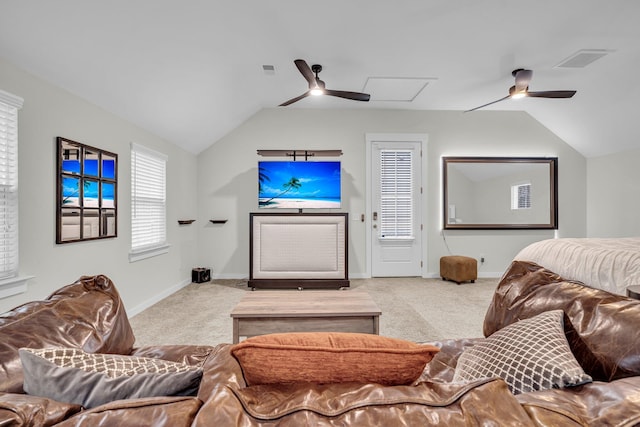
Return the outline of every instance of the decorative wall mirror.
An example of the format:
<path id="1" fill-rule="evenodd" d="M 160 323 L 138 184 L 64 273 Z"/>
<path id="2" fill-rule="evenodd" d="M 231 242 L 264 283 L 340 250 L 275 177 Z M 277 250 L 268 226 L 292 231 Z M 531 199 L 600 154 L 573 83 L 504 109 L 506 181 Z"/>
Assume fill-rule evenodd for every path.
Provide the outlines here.
<path id="1" fill-rule="evenodd" d="M 112 153 L 57 136 L 57 198 L 56 243 L 65 243 L 95 239 L 117 237 L 117 154 Z"/>
<path id="2" fill-rule="evenodd" d="M 444 229 L 557 229 L 558 222 L 557 183 L 557 158 L 525 157 L 443 157 L 443 215 Z"/>

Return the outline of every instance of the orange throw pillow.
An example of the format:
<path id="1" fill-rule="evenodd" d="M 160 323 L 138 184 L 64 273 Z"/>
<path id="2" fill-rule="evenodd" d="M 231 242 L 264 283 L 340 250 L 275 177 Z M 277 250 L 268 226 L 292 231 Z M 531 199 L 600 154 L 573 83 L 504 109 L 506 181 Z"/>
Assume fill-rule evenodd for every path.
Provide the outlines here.
<path id="1" fill-rule="evenodd" d="M 311 332 L 313 333 L 288 333 L 264 335 L 250 338 L 232 347 L 231 352 L 240 364 L 247 385 L 275 384 L 308 382 L 315 383 L 340 383 L 344 382 L 375 383 L 386 385 L 405 385 L 410 384 L 420 377 L 426 365 L 440 349 L 436 346 L 428 345 L 420 345 L 409 341 L 368 334 Z"/>

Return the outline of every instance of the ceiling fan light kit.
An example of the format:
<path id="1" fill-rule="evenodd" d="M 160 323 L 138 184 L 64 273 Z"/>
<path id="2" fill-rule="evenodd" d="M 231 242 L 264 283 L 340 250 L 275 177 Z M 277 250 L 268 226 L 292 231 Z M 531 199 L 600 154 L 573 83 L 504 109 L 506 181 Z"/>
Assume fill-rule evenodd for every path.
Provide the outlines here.
<path id="1" fill-rule="evenodd" d="M 515 85 L 510 87 L 509 91 L 509 95 L 494 101 L 466 111 L 464 112 L 471 112 L 502 101 L 508 99 L 518 99 L 526 97 L 549 98 L 570 98 L 574 96 L 576 92 L 575 90 L 536 91 L 535 92 L 529 91 L 529 84 L 532 78 L 533 72 L 532 70 L 522 69 L 517 69 L 512 71 L 512 75 L 515 79 Z"/>
<path id="2" fill-rule="evenodd" d="M 327 89 L 324 81 L 320 79 L 318 75 L 323 69 L 320 64 L 313 64 L 310 68 L 305 60 L 297 59 L 294 62 L 299 71 L 308 83 L 309 90 L 301 95 L 284 102 L 278 106 L 288 106 L 311 95 L 316 96 L 327 95 L 352 100 L 367 102 L 370 100 L 370 94 L 359 92 L 340 91 Z M 533 75 L 533 71 L 527 69 L 519 68 L 512 71 L 512 75 L 515 80 L 515 85 L 510 87 L 508 95 L 501 98 L 466 111 L 464 112 L 471 112 L 508 99 L 518 99 L 526 97 L 545 98 L 570 98 L 574 96 L 576 92 L 575 90 L 535 91 L 536 92 L 529 91 L 529 84 Z"/>
<path id="3" fill-rule="evenodd" d="M 296 102 L 310 95 L 318 96 L 323 95 L 327 95 L 352 100 L 368 102 L 370 99 L 370 95 L 365 93 L 344 91 L 326 89 L 325 82 L 319 79 L 318 75 L 322 70 L 322 66 L 318 64 L 314 64 L 310 68 L 307 62 L 301 59 L 293 61 L 300 72 L 307 81 L 309 86 L 309 90 L 301 95 L 284 102 L 279 106 L 286 106 Z"/>

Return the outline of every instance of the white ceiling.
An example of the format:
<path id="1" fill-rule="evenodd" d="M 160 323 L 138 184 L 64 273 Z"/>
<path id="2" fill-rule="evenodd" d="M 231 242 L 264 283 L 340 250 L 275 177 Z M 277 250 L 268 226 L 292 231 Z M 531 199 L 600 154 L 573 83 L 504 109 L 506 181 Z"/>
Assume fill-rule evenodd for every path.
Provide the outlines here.
<path id="1" fill-rule="evenodd" d="M 517 67 L 535 70 L 529 90 L 578 90 L 571 100 L 537 99 L 509 100 L 492 105 L 485 110 L 525 110 L 577 150 L 589 157 L 640 147 L 640 130 L 636 102 L 640 87 L 633 76 L 640 67 L 640 2 L 629 0 L 393 0 L 325 0 L 321 2 L 294 0 L 108 0 L 2 0 L 0 7 L 0 57 L 78 95 L 196 154 L 202 151 L 262 108 L 271 108 L 308 90 L 306 83 L 292 62 L 298 58 L 324 65 L 320 76 L 330 89 L 354 91 L 380 87 L 380 96 L 367 103 L 327 97 L 305 99 L 286 108 L 365 108 L 466 110 L 505 96 L 513 81 L 511 71 Z M 607 56 L 583 68 L 562 69 L 555 66 L 582 48 L 611 50 Z M 398 95 L 403 101 L 379 100 L 393 97 L 383 78 L 398 78 Z M 414 98 L 405 93 L 412 86 L 423 88 Z M 273 65 L 276 72 L 264 73 L 262 65 Z"/>

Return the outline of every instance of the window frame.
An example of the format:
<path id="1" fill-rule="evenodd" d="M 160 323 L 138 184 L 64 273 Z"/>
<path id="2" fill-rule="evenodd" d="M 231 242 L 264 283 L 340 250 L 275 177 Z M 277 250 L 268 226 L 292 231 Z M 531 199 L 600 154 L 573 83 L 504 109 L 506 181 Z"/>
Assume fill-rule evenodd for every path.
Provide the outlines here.
<path id="1" fill-rule="evenodd" d="M 532 208 L 532 201 L 531 196 L 532 184 L 529 182 L 520 183 L 511 185 L 511 210 L 523 210 Z M 526 202 L 522 204 L 523 200 L 521 197 L 521 189 L 527 188 Z"/>
<path id="2" fill-rule="evenodd" d="M 163 254 L 168 252 L 170 246 L 167 240 L 167 227 L 166 176 L 168 157 L 162 153 L 138 144 L 132 143 L 131 148 L 131 242 L 129 256 L 129 261 L 133 262 Z M 155 228 L 149 228 L 161 232 L 156 237 L 154 232 L 148 235 L 152 241 L 147 244 L 136 244 L 135 234 L 138 227 L 134 224 L 137 214 L 145 203 L 147 207 L 161 207 L 161 214 L 155 223 Z M 145 174 L 144 167 L 148 171 L 158 167 L 162 177 L 159 186 L 151 189 L 152 194 L 147 193 L 145 198 L 137 189 L 144 179 L 146 184 L 154 184 L 149 174 Z M 153 223 L 147 223 L 146 227 L 150 227 Z"/>
<path id="3" fill-rule="evenodd" d="M 9 237 L 10 243 L 6 247 L 2 238 L 2 254 L 9 252 L 8 257 L 12 259 L 8 264 L 10 268 L 4 268 L 4 262 L 0 274 L 0 299 L 27 291 L 26 281 L 34 276 L 20 276 L 19 249 L 19 217 L 18 152 L 19 145 L 18 130 L 19 117 L 18 112 L 22 107 L 24 102 L 22 98 L 0 89 L 0 102 L 2 110 L 1 116 L 5 117 L 0 124 L 0 138 L 4 139 L 1 144 L 4 152 L 10 154 L 0 156 L 1 166 L 7 173 L 9 182 L 1 185 L 9 187 L 10 196 L 2 199 L 10 201 L 7 209 L 3 209 L 1 222 L 6 226 L 13 228 L 14 234 Z M 10 211 L 10 217 L 7 224 L 7 211 Z"/>

